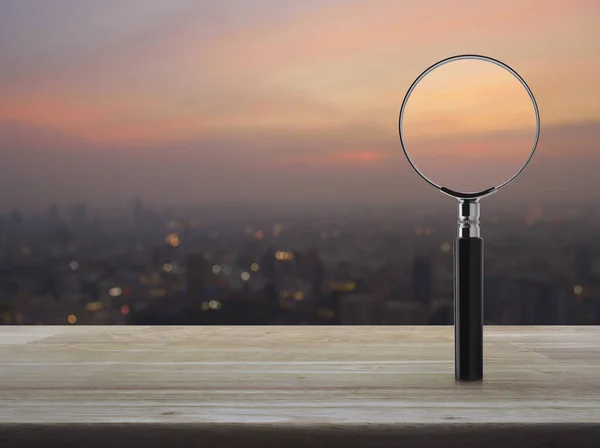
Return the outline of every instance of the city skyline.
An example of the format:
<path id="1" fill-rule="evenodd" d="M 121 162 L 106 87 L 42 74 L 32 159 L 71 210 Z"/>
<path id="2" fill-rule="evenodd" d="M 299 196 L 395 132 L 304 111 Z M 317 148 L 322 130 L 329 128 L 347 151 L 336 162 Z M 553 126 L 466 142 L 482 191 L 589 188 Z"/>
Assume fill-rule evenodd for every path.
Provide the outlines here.
<path id="1" fill-rule="evenodd" d="M 422 70 L 437 60 L 459 53 L 480 53 L 500 59 L 515 68 L 531 86 L 541 109 L 542 131 L 538 151 L 524 177 L 502 193 L 502 200 L 583 197 L 596 199 L 600 114 L 593 92 L 598 92 L 599 44 L 596 29 L 600 7 L 595 1 L 457 2 L 450 6 L 443 2 L 358 1 L 326 0 L 304 4 L 267 0 L 218 2 L 139 0 L 101 2 L 58 0 L 51 5 L 31 0 L 10 0 L 0 4 L 0 62 L 4 70 L 0 79 L 0 202 L 4 208 L 27 208 L 81 201 L 104 205 L 137 197 L 160 204 L 215 203 L 402 203 L 435 201 L 439 195 L 412 172 L 402 153 L 397 134 L 397 114 L 406 89 Z M 484 126 L 480 130 L 488 143 L 511 142 L 510 137 L 494 135 L 497 130 Z M 437 121 L 428 139 L 442 136 L 444 120 Z"/>
<path id="2" fill-rule="evenodd" d="M 405 210 L 356 210 L 337 213 L 330 210 L 311 216 L 261 212 L 255 209 L 234 213 L 170 209 L 155 210 L 138 201 L 129 204 L 126 215 L 98 218 L 82 203 L 66 211 L 52 206 L 42 217 L 16 213 L 0 218 L 0 324 L 141 325 L 291 325 L 295 324 L 328 325 L 447 325 L 452 323 L 452 239 L 455 235 L 449 211 L 438 208 Z M 492 325 L 583 325 L 600 323 L 600 250 L 596 237 L 600 214 L 595 208 L 572 206 L 550 211 L 542 208 L 488 210 L 484 232 L 486 243 L 486 323 Z"/>

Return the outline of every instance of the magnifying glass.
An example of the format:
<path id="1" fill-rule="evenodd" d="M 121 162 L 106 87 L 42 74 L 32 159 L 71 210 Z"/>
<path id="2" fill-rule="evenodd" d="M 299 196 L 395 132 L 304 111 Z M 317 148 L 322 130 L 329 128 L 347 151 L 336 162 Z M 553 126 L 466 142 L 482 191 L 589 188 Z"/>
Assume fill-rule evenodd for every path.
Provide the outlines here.
<path id="1" fill-rule="evenodd" d="M 402 103 L 399 120 L 400 143 L 411 166 L 425 181 L 443 193 L 458 200 L 458 236 L 454 239 L 455 363 L 455 376 L 457 380 L 475 381 L 483 379 L 483 240 L 480 235 L 480 199 L 495 193 L 510 183 L 521 174 L 533 157 L 539 139 L 540 121 L 538 106 L 531 90 L 522 77 L 509 66 L 495 59 L 479 55 L 459 55 L 442 60 L 427 68 L 411 85 Z"/>

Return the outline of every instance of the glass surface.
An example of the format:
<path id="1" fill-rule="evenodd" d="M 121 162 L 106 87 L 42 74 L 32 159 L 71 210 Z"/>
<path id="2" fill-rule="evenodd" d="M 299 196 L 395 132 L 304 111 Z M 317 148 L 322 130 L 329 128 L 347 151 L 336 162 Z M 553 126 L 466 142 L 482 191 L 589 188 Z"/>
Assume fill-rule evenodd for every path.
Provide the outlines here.
<path id="1" fill-rule="evenodd" d="M 526 89 L 514 75 L 502 67 L 488 61 L 464 59 L 449 62 L 432 70 L 416 85 L 406 104 L 402 122 L 402 132 L 405 149 L 416 168 L 435 184 L 464 193 L 476 193 L 500 185 L 511 178 L 526 162 L 534 145 L 536 130 L 535 109 Z"/>

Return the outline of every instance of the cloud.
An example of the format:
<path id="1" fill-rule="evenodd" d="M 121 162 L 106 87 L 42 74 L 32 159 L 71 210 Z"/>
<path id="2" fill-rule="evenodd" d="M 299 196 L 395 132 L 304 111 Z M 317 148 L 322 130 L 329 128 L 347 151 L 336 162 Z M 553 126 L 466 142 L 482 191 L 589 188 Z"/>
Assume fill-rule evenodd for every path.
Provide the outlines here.
<path id="1" fill-rule="evenodd" d="M 374 150 L 351 150 L 349 151 L 343 151 L 313 155 L 315 154 L 282 157 L 278 158 L 271 162 L 267 162 L 266 167 L 270 169 L 292 168 L 293 169 L 307 169 L 305 168 L 318 169 L 323 168 L 328 169 L 337 168 L 346 170 L 349 166 L 360 167 L 371 170 L 374 165 L 380 165 L 386 157 L 385 152 Z M 371 167 L 367 168 L 368 164 Z"/>
<path id="2" fill-rule="evenodd" d="M 381 123 L 390 109 L 396 109 L 403 86 L 407 86 L 421 69 L 440 58 L 464 49 L 493 51 L 517 64 L 541 93 L 547 116 L 552 112 L 554 121 L 583 109 L 589 114 L 593 112 L 582 98 L 582 90 L 595 81 L 588 74 L 593 72 L 589 56 L 595 40 L 583 41 L 590 28 L 584 18 L 598 8 L 591 2 L 459 2 L 450 10 L 440 1 L 409 3 L 387 0 L 375 2 L 318 2 L 299 11 L 288 2 L 282 7 L 276 2 L 259 2 L 249 9 L 241 1 L 227 2 L 216 8 L 211 2 L 190 3 L 183 0 L 171 7 L 160 1 L 152 0 L 142 20 L 134 14 L 135 3 L 124 9 L 123 18 L 113 24 L 115 14 L 108 7 L 74 8 L 84 25 L 97 16 L 100 28 L 59 26 L 57 12 L 53 31 L 62 29 L 61 41 L 82 42 L 82 51 L 66 46 L 58 55 L 43 46 L 44 39 L 29 37 L 27 41 L 41 43 L 30 66 L 5 60 L 9 72 L 16 69 L 14 78 L 0 82 L 0 90 L 7 101 L 13 103 L 29 96 L 46 99 L 57 115 L 71 103 L 85 103 L 90 121 L 96 123 L 95 109 L 105 110 L 112 121 L 133 122 L 132 129 L 147 117 L 149 133 L 158 126 L 156 115 L 201 128 L 207 114 L 232 115 L 231 121 L 238 121 L 235 108 L 227 105 L 258 103 L 246 108 L 254 121 L 263 120 L 265 126 L 277 126 L 287 114 L 287 121 L 293 120 L 293 110 L 278 108 L 278 98 L 290 98 L 343 111 L 346 117 Z M 561 87 L 571 86 L 570 102 L 560 98 L 555 79 L 560 79 Z M 580 82 L 567 84 L 574 77 L 573 66 L 586 67 L 577 76 Z M 513 45 L 526 32 L 528 45 Z M 582 24 L 576 33 L 564 24 Z M 119 31 L 114 33 L 100 33 L 103 28 Z M 327 118 L 316 113 L 315 123 Z M 59 66 L 49 69 L 54 60 L 60 60 Z M 547 68 L 557 62 L 550 75 Z M 558 45 L 566 40 L 570 43 L 567 47 Z M 68 23 L 68 10 L 63 20 Z M 97 133 L 107 134 L 101 127 Z"/>
<path id="3" fill-rule="evenodd" d="M 479 52 L 503 59 L 523 75 L 537 96 L 543 124 L 539 150 L 522 184 L 536 178 L 534 188 L 551 187 L 560 178 L 566 189 L 558 195 L 572 194 L 583 176 L 569 180 L 563 166 L 587 172 L 597 167 L 599 110 L 593 94 L 597 85 L 598 57 L 597 21 L 600 9 L 597 1 L 478 2 L 461 0 L 448 7 L 445 1 L 404 2 L 395 0 L 302 2 L 269 0 L 212 2 L 141 0 L 97 4 L 57 0 L 46 15 L 29 14 L 39 1 L 11 0 L 0 5 L 0 94 L 4 100 L 0 103 L 0 188 L 4 205 L 79 200 L 111 202 L 133 194 L 165 202 L 209 202 L 215 200 L 312 200 L 316 195 L 325 200 L 401 201 L 430 191 L 410 169 L 401 152 L 397 134 L 397 115 L 404 92 L 420 71 L 438 59 L 462 52 Z M 433 125 L 456 131 L 461 121 L 443 114 L 422 122 L 425 136 Z M 517 134 L 502 138 L 496 134 L 492 139 L 498 148 L 515 146 Z M 457 166 L 456 158 L 440 155 L 436 163 L 444 169 Z M 490 133 L 470 142 L 472 155 L 490 137 Z M 459 135 L 445 141 L 446 152 L 463 137 Z"/>

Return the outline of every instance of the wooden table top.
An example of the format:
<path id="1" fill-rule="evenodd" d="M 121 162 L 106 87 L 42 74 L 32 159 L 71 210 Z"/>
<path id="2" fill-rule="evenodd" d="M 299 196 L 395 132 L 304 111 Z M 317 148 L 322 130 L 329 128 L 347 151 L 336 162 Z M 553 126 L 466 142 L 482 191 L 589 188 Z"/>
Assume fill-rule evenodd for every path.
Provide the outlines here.
<path id="1" fill-rule="evenodd" d="M 474 445 L 483 442 L 477 428 L 498 428 L 497 436 L 509 433 L 502 428 L 519 429 L 523 434 L 535 427 L 538 439 L 554 433 L 552 440 L 585 434 L 592 447 L 600 444 L 600 327 L 486 327 L 484 335 L 484 381 L 479 383 L 457 383 L 454 378 L 452 327 L 77 327 L 20 327 L 0 327 L 0 441 L 13 441 L 27 432 L 29 438 L 55 430 L 53 441 L 68 431 L 69 437 L 88 437 L 96 429 L 103 435 L 107 427 L 124 433 L 136 425 L 155 430 L 153 439 L 157 444 L 162 432 L 205 431 L 222 441 L 236 432 L 244 434 L 246 446 L 250 439 L 265 447 L 279 439 L 274 434 L 290 438 L 285 446 L 316 446 L 315 437 L 323 443 L 341 443 L 334 435 L 352 434 L 353 446 L 391 446 L 380 437 L 415 437 L 436 434 L 437 447 L 468 436 Z M 301 443 L 303 430 L 310 431 L 310 440 Z"/>

